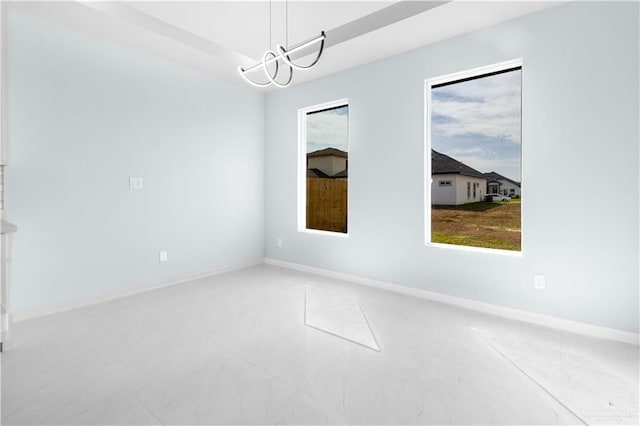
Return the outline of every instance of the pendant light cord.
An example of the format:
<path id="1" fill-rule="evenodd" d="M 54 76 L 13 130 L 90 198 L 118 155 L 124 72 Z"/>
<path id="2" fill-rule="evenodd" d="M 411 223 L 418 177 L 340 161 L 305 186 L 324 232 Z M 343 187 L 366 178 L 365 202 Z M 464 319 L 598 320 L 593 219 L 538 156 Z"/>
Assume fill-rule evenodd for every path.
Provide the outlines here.
<path id="1" fill-rule="evenodd" d="M 269 32 L 269 39 L 268 50 L 271 50 L 272 42 L 272 0 L 269 0 L 269 17 L 268 15 L 269 21 L 269 26 L 268 24 Z"/>
<path id="2" fill-rule="evenodd" d="M 281 44 L 277 44 L 275 49 L 272 51 L 272 35 L 273 30 L 272 25 L 272 4 L 273 0 L 268 0 L 268 47 L 260 62 L 249 67 L 238 66 L 238 71 L 243 79 L 250 84 L 257 87 L 266 87 L 272 84 L 278 87 L 286 87 L 290 85 L 293 78 L 294 70 L 308 70 L 314 67 L 318 62 L 324 51 L 326 36 L 325 31 L 321 31 L 320 35 L 289 48 L 289 37 L 288 0 L 285 0 L 285 47 Z M 308 47 L 319 43 L 319 49 L 316 57 L 309 65 L 301 65 L 293 62 L 291 58 L 296 52 L 305 51 Z M 269 81 L 261 81 L 250 78 L 247 74 L 261 68 Z M 281 69 L 288 70 L 288 78 L 286 81 L 277 78 Z"/>

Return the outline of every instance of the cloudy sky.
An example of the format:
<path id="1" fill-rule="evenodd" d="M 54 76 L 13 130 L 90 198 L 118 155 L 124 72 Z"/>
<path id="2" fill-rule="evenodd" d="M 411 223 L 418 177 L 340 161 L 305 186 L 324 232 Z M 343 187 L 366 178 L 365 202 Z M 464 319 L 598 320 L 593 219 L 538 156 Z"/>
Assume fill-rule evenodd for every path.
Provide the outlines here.
<path id="1" fill-rule="evenodd" d="M 346 152 L 348 151 L 348 106 L 338 108 L 307 115 L 307 153 L 312 152 L 330 147 L 336 148 Z"/>
<path id="2" fill-rule="evenodd" d="M 431 140 L 433 149 L 450 156 L 482 172 L 495 171 L 516 181 L 521 181 L 521 70 L 504 73 L 432 89 L 432 127 Z"/>

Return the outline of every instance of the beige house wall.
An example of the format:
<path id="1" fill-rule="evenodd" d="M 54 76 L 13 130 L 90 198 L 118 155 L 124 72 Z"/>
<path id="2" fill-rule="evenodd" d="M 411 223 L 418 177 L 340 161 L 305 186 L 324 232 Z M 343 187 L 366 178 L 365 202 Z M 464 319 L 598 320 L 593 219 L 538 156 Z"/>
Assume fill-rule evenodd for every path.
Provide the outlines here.
<path id="1" fill-rule="evenodd" d="M 509 196 L 516 196 L 516 194 L 519 198 L 521 195 L 521 191 L 520 187 L 516 185 L 509 181 L 500 179 L 499 182 L 501 183 L 500 192 L 501 194 Z M 513 189 L 513 192 L 511 192 L 511 189 Z"/>
<path id="2" fill-rule="evenodd" d="M 483 178 L 479 178 L 462 175 L 456 175 L 457 184 L 456 185 L 456 205 L 483 201 L 486 194 L 487 180 Z M 470 192 L 468 190 L 467 183 L 469 183 Z M 474 183 L 476 187 L 474 197 Z"/>
<path id="3" fill-rule="evenodd" d="M 432 175 L 431 192 L 431 201 L 432 205 L 456 205 L 456 188 L 457 182 L 456 180 L 457 174 L 439 174 L 437 175 Z M 443 186 L 443 182 L 450 182 L 452 186 Z"/>
<path id="4" fill-rule="evenodd" d="M 431 193 L 431 200 L 432 204 L 441 205 L 458 205 L 482 201 L 486 192 L 487 179 L 479 178 L 456 174 L 438 174 L 432 176 Z M 469 197 L 467 194 L 467 183 L 471 184 Z M 474 197 L 473 188 L 474 182 L 476 186 L 475 196 Z M 443 185 L 444 182 L 451 182 L 450 186 Z"/>
<path id="5" fill-rule="evenodd" d="M 315 168 L 320 170 L 330 176 L 334 175 L 346 169 L 347 165 L 347 158 L 343 157 L 331 156 L 323 156 L 321 157 L 314 157 L 308 158 L 308 164 L 307 168 L 311 169 Z"/>

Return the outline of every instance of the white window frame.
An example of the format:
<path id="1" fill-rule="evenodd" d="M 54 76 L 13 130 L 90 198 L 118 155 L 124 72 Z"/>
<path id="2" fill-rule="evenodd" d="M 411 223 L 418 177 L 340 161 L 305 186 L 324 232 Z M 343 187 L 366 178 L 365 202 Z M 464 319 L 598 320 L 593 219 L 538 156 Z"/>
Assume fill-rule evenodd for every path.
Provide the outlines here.
<path id="1" fill-rule="evenodd" d="M 521 57 L 507 61 L 432 78 L 426 79 L 424 85 L 424 153 L 423 157 L 425 162 L 423 182 L 424 186 L 424 228 L 425 246 L 430 247 L 449 249 L 481 253 L 491 253 L 515 257 L 524 257 L 524 211 L 521 210 L 521 249 L 518 251 L 440 243 L 431 242 L 431 184 L 432 180 L 431 131 L 431 94 L 432 86 L 463 79 L 505 70 L 521 66 L 521 181 L 524 182 L 524 165 L 522 160 L 524 155 L 524 143 L 523 139 L 524 131 L 524 86 L 525 82 L 523 61 Z M 523 192 L 523 186 L 521 182 L 521 195 Z"/>
<path id="2" fill-rule="evenodd" d="M 306 136 L 306 118 L 308 113 L 320 110 L 344 106 L 350 107 L 348 99 L 343 99 L 337 100 L 302 108 L 298 110 L 298 192 L 297 196 L 298 206 L 298 232 L 311 234 L 335 236 L 345 238 L 349 236 L 350 225 L 349 224 L 349 190 L 347 193 L 347 233 L 338 232 L 313 229 L 308 229 L 306 225 L 306 177 L 307 173 Z M 349 132 L 350 123 L 348 119 L 347 138 L 348 148 L 347 153 L 350 149 Z"/>

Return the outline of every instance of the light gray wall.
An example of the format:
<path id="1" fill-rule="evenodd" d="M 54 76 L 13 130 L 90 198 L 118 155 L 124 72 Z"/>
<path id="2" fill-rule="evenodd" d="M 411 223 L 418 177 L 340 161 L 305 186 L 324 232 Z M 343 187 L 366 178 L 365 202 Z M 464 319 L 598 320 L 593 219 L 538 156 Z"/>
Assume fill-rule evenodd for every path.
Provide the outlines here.
<path id="1" fill-rule="evenodd" d="M 16 12 L 9 18 L 9 133 L 10 155 L 6 178 L 8 219 L 20 226 L 15 238 L 12 277 L 12 311 L 38 310 L 182 278 L 226 266 L 260 261 L 263 255 L 264 205 L 263 173 L 264 95 L 224 83 L 161 61 Z M 144 177 L 144 189 L 136 192 L 127 188 L 130 175 Z M 157 252 L 168 249 L 169 261 L 160 265 Z"/>
<path id="2" fill-rule="evenodd" d="M 266 95 L 266 253 L 267 257 L 371 278 L 583 322 L 638 332 L 638 160 L 638 3 L 574 2 L 293 88 Z M 423 219 L 423 122 L 423 81 L 428 78 L 518 58 L 523 57 L 523 254 L 522 258 L 425 246 Z M 342 98 L 350 100 L 349 238 L 297 233 L 296 215 L 297 109 Z M 533 290 L 533 273 L 547 274 L 547 291 Z M 276 238 L 283 238 L 283 248 L 276 247 Z"/>

